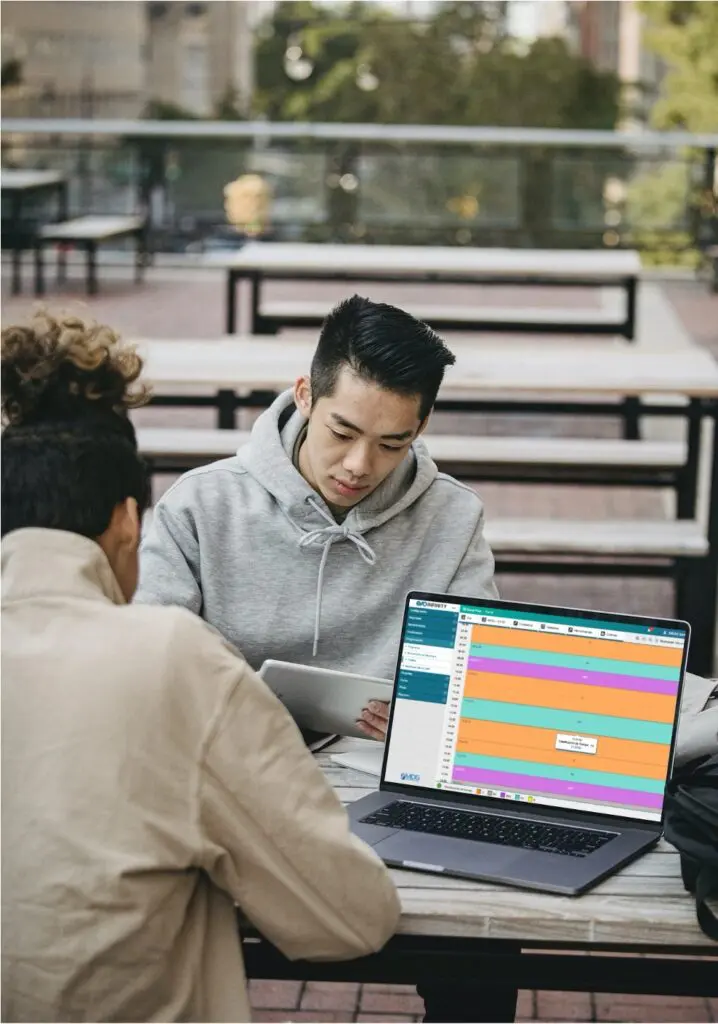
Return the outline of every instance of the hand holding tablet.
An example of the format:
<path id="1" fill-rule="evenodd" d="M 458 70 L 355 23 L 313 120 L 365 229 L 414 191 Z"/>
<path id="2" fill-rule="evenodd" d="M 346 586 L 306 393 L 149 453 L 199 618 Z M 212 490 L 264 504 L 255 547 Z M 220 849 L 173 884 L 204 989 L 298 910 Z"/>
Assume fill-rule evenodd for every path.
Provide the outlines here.
<path id="1" fill-rule="evenodd" d="M 259 675 L 287 708 L 300 728 L 364 739 L 368 737 L 383 741 L 394 683 L 387 680 L 327 669 L 267 659 L 261 667 Z M 373 705 L 378 705 L 378 711 L 373 711 Z M 368 709 L 368 717 L 364 716 L 364 709 Z M 371 732 L 364 731 L 364 724 Z"/>

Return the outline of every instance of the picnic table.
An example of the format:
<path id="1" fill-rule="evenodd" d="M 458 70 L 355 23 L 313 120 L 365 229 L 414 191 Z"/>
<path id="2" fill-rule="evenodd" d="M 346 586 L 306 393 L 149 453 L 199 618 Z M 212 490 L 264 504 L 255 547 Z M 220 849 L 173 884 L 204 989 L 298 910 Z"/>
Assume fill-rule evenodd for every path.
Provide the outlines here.
<path id="1" fill-rule="evenodd" d="M 662 839 L 655 848 L 580 897 L 558 896 L 432 874 L 392 869 L 403 906 L 398 933 L 379 954 L 344 963 L 291 962 L 240 921 L 248 977 L 406 984 L 425 982 L 481 988 L 510 983 L 525 989 L 717 996 L 718 992 L 718 947 L 697 926 L 694 898 L 683 889 L 678 853 Z M 330 755 L 359 742 L 346 739 L 316 756 L 340 798 L 345 805 L 378 788 L 377 777 L 334 764 Z"/>
<path id="2" fill-rule="evenodd" d="M 135 242 L 135 280 L 138 284 L 142 279 L 147 253 L 147 219 L 141 215 L 87 215 L 42 227 L 35 237 L 35 294 L 39 296 L 45 294 L 43 248 L 47 244 L 72 245 L 84 248 L 86 255 L 86 287 L 88 295 L 96 295 L 98 290 L 97 273 L 97 249 L 102 244 L 124 238 L 132 238 Z"/>
<path id="3" fill-rule="evenodd" d="M 636 327 L 636 296 L 641 267 L 639 254 L 631 250 L 579 250 L 575 251 L 490 249 L 451 247 L 251 242 L 236 252 L 207 254 L 205 264 L 227 271 L 226 334 L 233 335 L 237 328 L 236 285 L 243 280 L 251 282 L 251 334 L 274 333 L 279 327 L 320 325 L 326 314 L 326 303 L 296 302 L 266 303 L 261 290 L 266 280 L 285 280 L 443 283 L 447 284 L 556 286 L 590 288 L 620 288 L 625 294 L 625 310 L 621 319 L 597 309 L 509 308 L 437 306 L 409 308 L 412 313 L 438 330 L 493 331 L 524 333 L 621 335 L 633 340 Z"/>
<path id="4" fill-rule="evenodd" d="M 488 350 L 467 341 L 453 345 L 458 363 L 448 369 L 435 408 L 455 412 L 489 412 L 622 417 L 625 399 L 636 402 L 642 416 L 676 417 L 685 420 L 687 437 L 685 463 L 676 471 L 677 519 L 576 521 L 559 519 L 488 520 L 498 572 L 620 575 L 673 580 L 676 616 L 685 618 L 694 626 L 689 658 L 692 672 L 710 673 L 714 658 L 718 601 L 718 444 L 706 455 L 704 423 L 718 419 L 718 365 L 707 351 L 693 348 L 677 352 L 642 351 L 615 343 L 582 346 L 581 352 L 558 342 L 537 348 L 508 346 Z M 234 429 L 237 408 L 265 406 L 309 368 L 314 341 L 238 337 L 213 341 L 138 340 L 138 344 L 146 359 L 146 378 L 154 385 L 156 403 L 172 406 L 212 406 L 217 409 L 219 428 Z M 704 460 L 707 464 L 708 489 L 705 516 L 699 506 L 699 471 Z M 631 486 L 630 466 L 623 481 Z"/>
<path id="5" fill-rule="evenodd" d="M 23 249 L 30 248 L 33 240 L 23 228 L 23 207 L 30 196 L 37 196 L 44 193 L 49 195 L 56 194 L 58 199 L 58 209 L 57 220 L 67 219 L 68 207 L 68 186 L 66 177 L 60 172 L 47 170 L 26 170 L 3 168 L 0 172 L 0 191 L 10 196 L 10 215 L 8 221 L 6 243 L 12 251 L 12 295 L 20 294 L 21 286 L 21 259 Z M 64 255 L 60 255 L 59 272 L 64 274 Z"/>

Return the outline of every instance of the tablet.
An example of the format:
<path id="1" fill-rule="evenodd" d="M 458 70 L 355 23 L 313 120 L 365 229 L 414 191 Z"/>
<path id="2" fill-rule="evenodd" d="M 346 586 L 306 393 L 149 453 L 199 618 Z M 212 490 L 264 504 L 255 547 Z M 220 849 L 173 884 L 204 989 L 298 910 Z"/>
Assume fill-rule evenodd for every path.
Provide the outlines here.
<path id="1" fill-rule="evenodd" d="M 298 664 L 267 659 L 258 673 L 287 709 L 301 729 L 367 739 L 366 735 L 355 725 L 362 711 L 372 699 L 390 702 L 394 684 L 387 680 Z"/>

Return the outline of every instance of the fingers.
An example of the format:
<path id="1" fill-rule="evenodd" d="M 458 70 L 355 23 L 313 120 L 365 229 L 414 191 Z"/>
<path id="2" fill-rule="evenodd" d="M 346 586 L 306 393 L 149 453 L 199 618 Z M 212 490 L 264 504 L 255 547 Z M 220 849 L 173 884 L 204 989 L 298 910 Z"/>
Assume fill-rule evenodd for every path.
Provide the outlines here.
<path id="1" fill-rule="evenodd" d="M 361 718 L 357 723 L 361 731 L 362 731 L 373 738 L 381 741 L 385 741 L 389 714 L 389 707 L 388 703 L 381 701 L 371 701 L 367 708 L 363 709 Z"/>
<path id="2" fill-rule="evenodd" d="M 359 730 L 364 733 L 369 737 L 380 742 L 385 741 L 386 737 L 385 728 L 377 728 L 362 720 L 358 720 L 356 724 Z"/>

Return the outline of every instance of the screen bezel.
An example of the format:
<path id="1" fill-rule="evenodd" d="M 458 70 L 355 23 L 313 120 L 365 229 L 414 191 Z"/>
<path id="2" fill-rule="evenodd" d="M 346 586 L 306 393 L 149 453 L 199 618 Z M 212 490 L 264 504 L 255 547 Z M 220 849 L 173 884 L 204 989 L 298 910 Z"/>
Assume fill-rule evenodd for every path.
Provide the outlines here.
<path id="1" fill-rule="evenodd" d="M 686 630 L 686 639 L 681 666 L 666 778 L 666 784 L 672 773 L 675 752 L 678 718 L 681 705 L 691 634 L 690 624 L 682 620 L 609 612 L 593 609 L 582 609 L 487 598 L 476 598 L 422 591 L 410 591 L 405 598 L 399 646 L 394 675 L 394 684 L 380 778 L 380 790 L 411 796 L 415 799 L 428 796 L 435 801 L 465 804 L 500 811 L 511 805 L 512 813 L 527 813 L 540 816 L 574 816 L 578 819 L 595 818 L 645 828 L 663 828 L 666 810 L 665 793 L 659 821 L 614 814 L 609 809 L 585 810 L 532 803 L 529 808 L 526 804 L 429 787 L 386 781 L 386 771 L 394 719 L 398 679 L 402 657 L 407 617 L 411 601 L 418 600 L 455 604 L 459 606 L 476 604 L 481 606 L 520 614 L 522 610 L 540 614 L 553 615 L 559 614 L 584 619 L 599 618 L 609 623 L 636 625 L 658 628 Z"/>

